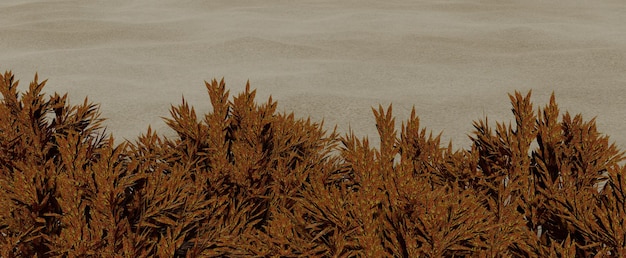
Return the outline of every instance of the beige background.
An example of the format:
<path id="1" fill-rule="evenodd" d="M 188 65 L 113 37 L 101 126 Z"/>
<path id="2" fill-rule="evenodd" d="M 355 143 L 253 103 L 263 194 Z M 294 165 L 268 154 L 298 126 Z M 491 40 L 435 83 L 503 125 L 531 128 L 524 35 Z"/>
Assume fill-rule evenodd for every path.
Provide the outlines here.
<path id="1" fill-rule="evenodd" d="M 626 100 L 626 2 L 619 0 L 611 1 L 545 0 L 373 1 L 301 1 L 127 0 L 97 0 L 46 1 L 3 0 L 0 4 L 0 70 L 12 70 L 21 81 L 22 91 L 36 72 L 49 80 L 47 91 L 68 92 L 73 103 L 80 103 L 85 96 L 100 104 L 110 132 L 118 139 L 134 139 L 151 125 L 163 134 L 170 135 L 160 117 L 169 115 L 169 104 L 178 104 L 183 96 L 201 112 L 211 110 L 203 81 L 224 77 L 233 94 L 242 90 L 247 79 L 258 92 L 258 102 L 264 102 L 270 94 L 279 102 L 279 111 L 293 111 L 299 116 L 325 120 L 327 125 L 336 125 L 345 133 L 350 125 L 359 136 L 369 135 L 373 143 L 378 141 L 370 107 L 392 103 L 398 122 L 407 119 L 411 106 L 415 106 L 424 126 L 436 132 L 443 130 L 444 141 L 452 140 L 456 147 L 468 147 L 467 133 L 472 131 L 472 121 L 488 116 L 491 120 L 509 121 L 512 117 L 507 93 L 532 89 L 534 104 L 544 106 L 553 90 L 562 109 L 583 114 L 587 120 L 597 115 L 598 127 L 622 147 L 626 146 Z"/>

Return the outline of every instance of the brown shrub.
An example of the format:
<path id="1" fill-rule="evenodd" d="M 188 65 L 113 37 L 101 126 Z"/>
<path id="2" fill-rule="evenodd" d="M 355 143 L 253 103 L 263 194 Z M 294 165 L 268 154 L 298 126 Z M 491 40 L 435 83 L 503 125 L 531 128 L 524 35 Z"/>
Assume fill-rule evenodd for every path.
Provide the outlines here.
<path id="1" fill-rule="evenodd" d="M 626 182 L 624 178 L 623 153 L 596 130 L 595 121 L 584 121 L 580 115 L 560 114 L 553 95 L 546 107 L 533 110 L 529 93 L 510 95 L 516 124 L 497 123 L 494 131 L 486 119 L 475 122 L 469 149 L 454 150 L 440 144 L 440 135 L 434 136 L 421 127 L 414 110 L 397 133 L 391 107 L 372 109 L 381 141 L 377 148 L 371 147 L 367 138 L 359 139 L 351 132 L 343 136 L 323 130 L 323 124 L 276 112 L 277 103 L 271 99 L 260 105 L 255 102 L 255 91 L 249 87 L 231 100 L 223 80 L 205 83 L 214 110 L 201 117 L 184 101 L 171 109 L 171 117 L 165 121 L 179 136 L 173 139 L 162 137 L 150 129 L 135 141 L 114 145 L 112 137 L 103 130 L 97 107 L 86 100 L 80 105 L 70 105 L 66 95 L 45 97 L 41 90 L 45 84 L 36 78 L 21 97 L 12 73 L 8 72 L 0 77 L 2 98 L 0 109 L 0 257 L 52 256 L 195 257 L 267 256 L 296 257 L 524 257 L 535 256 L 566 257 L 621 257 L 625 255 Z"/>

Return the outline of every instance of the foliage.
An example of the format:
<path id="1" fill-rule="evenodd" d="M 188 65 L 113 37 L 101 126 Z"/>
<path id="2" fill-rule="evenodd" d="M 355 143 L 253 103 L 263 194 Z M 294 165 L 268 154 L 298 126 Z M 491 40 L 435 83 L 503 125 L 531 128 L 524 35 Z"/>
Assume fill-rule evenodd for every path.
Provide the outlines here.
<path id="1" fill-rule="evenodd" d="M 114 139 L 104 131 L 97 106 L 86 101 L 79 105 L 70 105 L 66 94 L 46 96 L 41 92 L 45 84 L 36 77 L 24 94 L 19 92 L 13 74 L 7 71 L 0 79 L 0 212 L 0 257 L 98 256 L 111 257 L 213 257 L 249 256 L 312 257 L 621 257 L 626 256 L 626 184 L 623 152 L 597 131 L 594 120 L 584 121 L 581 115 L 560 114 L 553 94 L 546 106 L 535 111 L 530 101 L 531 93 L 510 95 L 515 124 L 497 123 L 493 129 L 486 120 L 475 121 L 469 149 L 456 150 L 442 145 L 439 137 L 421 128 L 415 109 L 397 132 L 391 107 L 372 109 L 381 141 L 377 148 L 371 147 L 368 138 L 359 139 L 351 132 L 341 136 L 335 131 L 327 133 L 322 124 L 276 112 L 277 103 L 271 99 L 260 105 L 255 102 L 255 92 L 247 85 L 245 91 L 231 98 L 223 80 L 205 82 L 213 110 L 200 117 L 183 99 L 182 104 L 171 108 L 171 117 L 164 120 L 178 135 L 173 140 L 160 136 L 150 128 L 136 140 L 114 145 Z"/>

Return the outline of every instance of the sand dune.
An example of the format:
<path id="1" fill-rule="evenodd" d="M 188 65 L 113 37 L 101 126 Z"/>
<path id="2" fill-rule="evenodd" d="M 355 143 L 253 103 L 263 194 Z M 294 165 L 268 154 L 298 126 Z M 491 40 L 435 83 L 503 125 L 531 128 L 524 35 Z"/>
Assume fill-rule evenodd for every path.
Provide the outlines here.
<path id="1" fill-rule="evenodd" d="M 338 125 L 340 131 L 347 132 L 349 125 L 358 135 L 368 135 L 375 143 L 377 139 L 370 107 L 392 103 L 398 120 L 406 120 L 412 106 L 416 107 L 423 125 L 437 132 L 444 130 L 443 138 L 454 142 L 456 147 L 467 147 L 472 121 L 488 115 L 491 121 L 512 119 L 507 93 L 533 89 L 534 104 L 544 106 L 553 90 L 562 109 L 582 114 L 587 118 L 597 117 L 598 127 L 622 147 L 626 147 L 626 100 L 626 2 L 606 0 L 594 1 L 565 0 L 547 1 L 497 1 L 493 0 L 423 1 L 278 1 L 132 0 L 90 1 L 75 0 L 67 1 L 5 0 L 0 3 L 0 70 L 13 70 L 24 86 L 36 72 L 49 80 L 47 91 L 69 92 L 72 102 L 81 102 L 85 96 L 100 104 L 110 132 L 118 139 L 133 139 L 151 125 L 163 134 L 172 134 L 159 117 L 168 116 L 169 104 L 178 104 L 183 96 L 200 111 L 209 111 L 209 104 L 203 81 L 224 77 L 233 94 L 239 92 L 248 80 L 258 91 L 259 101 L 265 101 L 270 94 L 279 102 L 279 109 L 325 121 L 326 125 Z"/>

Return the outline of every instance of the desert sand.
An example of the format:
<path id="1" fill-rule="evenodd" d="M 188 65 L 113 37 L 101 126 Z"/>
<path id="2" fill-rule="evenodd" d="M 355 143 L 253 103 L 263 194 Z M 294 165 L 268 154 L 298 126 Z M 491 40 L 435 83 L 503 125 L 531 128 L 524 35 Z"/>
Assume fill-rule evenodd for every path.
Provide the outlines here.
<path id="1" fill-rule="evenodd" d="M 337 125 L 339 132 L 346 133 L 351 127 L 358 136 L 368 135 L 372 143 L 378 140 L 371 107 L 393 105 L 398 124 L 408 118 L 414 105 L 422 125 L 436 133 L 443 131 L 444 144 L 451 140 L 455 147 L 469 147 L 468 133 L 473 130 L 472 121 L 488 116 L 490 121 L 509 121 L 513 118 L 507 93 L 532 90 L 535 107 L 546 105 L 553 91 L 563 112 L 582 113 L 585 119 L 597 118 L 598 127 L 622 148 L 626 147 L 626 93 L 626 2 L 622 0 L 583 1 L 579 0 L 457 0 L 325 1 L 145 0 L 71 1 L 2 0 L 0 4 L 0 71 L 12 70 L 21 81 L 21 90 L 25 90 L 35 73 L 48 81 L 46 92 L 69 93 L 71 103 L 81 103 L 85 97 L 99 104 L 109 132 L 119 141 L 126 139 L 133 140 L 150 126 L 163 135 L 172 135 L 160 117 L 168 117 L 170 104 L 179 104 L 183 95 L 200 113 L 210 111 L 210 102 L 203 81 L 223 77 L 232 94 L 240 92 L 248 79 L 257 92 L 257 102 L 265 102 L 270 95 L 277 101 L 279 111 L 294 112 L 296 116 L 324 120 L 327 129 Z"/>

